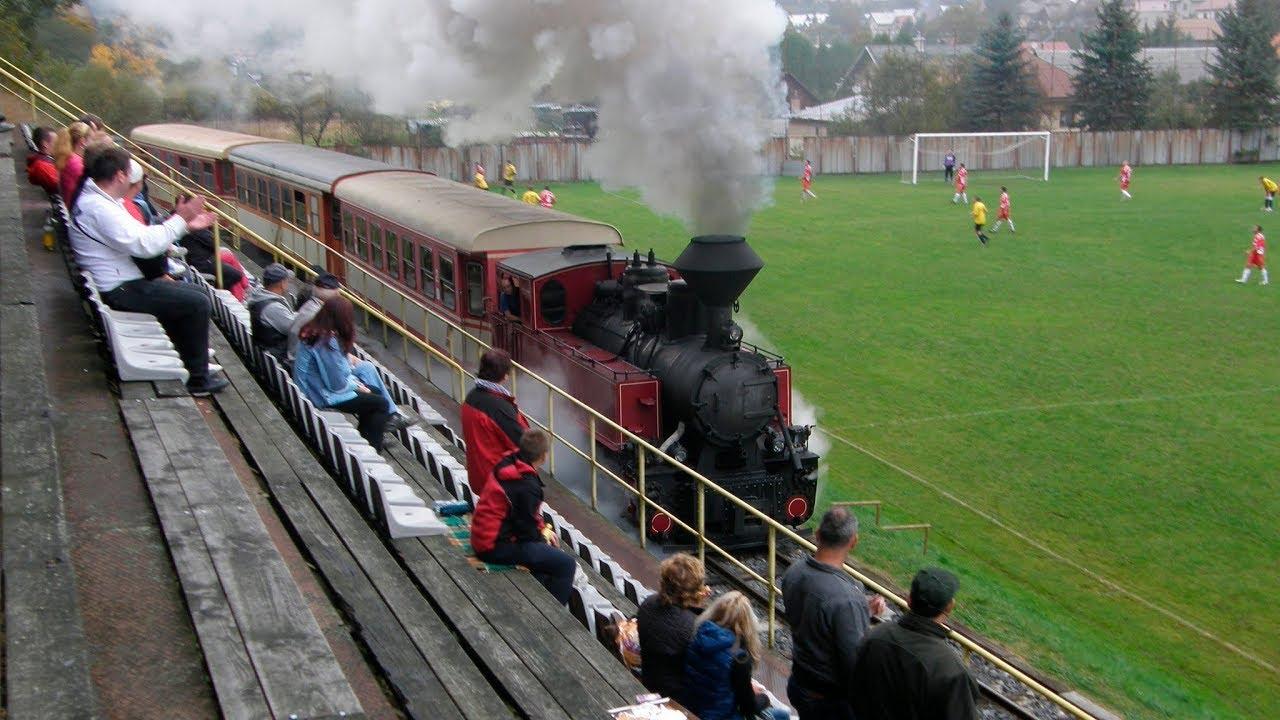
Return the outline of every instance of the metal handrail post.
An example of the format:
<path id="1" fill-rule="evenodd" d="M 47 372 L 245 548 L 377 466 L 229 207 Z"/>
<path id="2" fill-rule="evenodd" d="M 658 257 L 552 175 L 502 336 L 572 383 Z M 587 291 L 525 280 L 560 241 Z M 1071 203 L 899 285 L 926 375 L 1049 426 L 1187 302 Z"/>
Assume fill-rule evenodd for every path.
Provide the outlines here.
<path id="1" fill-rule="evenodd" d="M 589 416 L 588 425 L 589 435 L 590 469 L 590 488 L 591 506 L 593 510 L 598 510 L 598 466 L 596 450 L 596 421 L 594 416 Z M 513 396 L 514 394 L 514 373 L 513 375 Z"/>
<path id="2" fill-rule="evenodd" d="M 548 460 L 552 473 L 555 474 L 555 444 L 554 439 L 555 435 L 554 422 L 554 395 L 548 387 L 547 392 L 547 424 L 549 432 L 553 435 L 553 440 L 549 445 L 548 456 Z"/>
<path id="3" fill-rule="evenodd" d="M 703 483 L 697 481 L 696 500 L 696 515 L 697 525 L 698 555 L 699 561 L 705 564 L 706 547 L 705 532 L 705 487 Z"/>
<path id="4" fill-rule="evenodd" d="M 767 538 L 768 551 L 767 555 L 768 575 L 768 647 L 773 648 L 775 644 L 776 610 L 776 530 L 771 524 L 768 529 Z"/>
<path id="5" fill-rule="evenodd" d="M 215 217 L 213 228 L 213 235 L 214 245 L 213 249 L 214 263 L 215 286 L 220 289 L 225 289 L 223 286 L 223 277 L 221 255 L 221 234 L 220 229 L 221 221 Z"/>
<path id="6" fill-rule="evenodd" d="M 637 501 L 637 514 L 639 537 L 639 541 L 642 548 L 647 548 L 646 493 L 646 481 L 645 454 L 643 446 L 637 443 L 636 447 L 637 459 L 637 488 L 638 492 Z"/>

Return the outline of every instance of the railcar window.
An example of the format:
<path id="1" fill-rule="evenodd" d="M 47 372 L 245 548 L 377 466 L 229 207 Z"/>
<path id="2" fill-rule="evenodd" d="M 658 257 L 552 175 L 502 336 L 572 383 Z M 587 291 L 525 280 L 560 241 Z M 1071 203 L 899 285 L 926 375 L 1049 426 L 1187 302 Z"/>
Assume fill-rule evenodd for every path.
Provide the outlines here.
<path id="1" fill-rule="evenodd" d="M 370 263 L 377 269 L 380 270 L 384 269 L 383 260 L 383 238 L 381 226 L 370 223 L 371 251 Z"/>
<path id="2" fill-rule="evenodd" d="M 565 319 L 566 309 L 565 305 L 566 297 L 565 287 L 557 280 L 552 279 L 547 281 L 542 287 L 539 294 L 539 302 L 543 320 L 551 325 L 561 325 Z"/>
<path id="3" fill-rule="evenodd" d="M 317 227 L 309 224 L 308 220 L 307 201 L 307 197 L 303 192 L 295 190 L 293 193 L 295 212 L 295 222 L 303 231 L 317 232 Z"/>
<path id="4" fill-rule="evenodd" d="M 439 265 L 438 272 L 440 287 L 442 304 L 448 309 L 452 310 L 456 309 L 455 273 L 454 262 L 451 258 L 442 257 L 439 258 Z"/>
<path id="5" fill-rule="evenodd" d="M 319 207 L 319 202 L 317 196 L 313 194 L 307 194 L 308 201 L 310 222 L 309 227 L 311 233 L 318 237 L 322 234 Z"/>
<path id="6" fill-rule="evenodd" d="M 269 208 L 269 214 L 274 217 L 280 217 L 280 188 L 278 182 L 271 181 L 268 186 L 270 203 Z"/>
<path id="7" fill-rule="evenodd" d="M 403 281 L 408 288 L 415 288 L 417 284 L 415 257 L 415 247 L 411 238 L 405 236 L 402 240 L 402 272 Z"/>
<path id="8" fill-rule="evenodd" d="M 249 190 L 244 175 L 241 171 L 236 170 L 236 179 L 237 197 L 240 203 L 248 205 L 249 201 Z"/>
<path id="9" fill-rule="evenodd" d="M 343 210 L 341 214 L 342 221 L 342 239 L 345 252 L 349 255 L 354 255 L 355 251 L 353 229 L 353 217 L 351 211 Z"/>
<path id="10" fill-rule="evenodd" d="M 199 182 L 203 186 L 211 191 L 215 191 L 215 180 L 213 163 L 205 161 L 201 161 L 200 166 L 201 176 Z"/>
<path id="11" fill-rule="evenodd" d="M 368 230 L 366 220 L 362 217 L 356 217 L 355 222 L 356 230 L 355 234 L 356 238 L 356 255 L 361 259 L 367 261 L 369 257 L 368 240 Z"/>
<path id="12" fill-rule="evenodd" d="M 476 262 L 468 262 L 465 267 L 466 277 L 467 307 L 469 314 L 476 316 L 482 316 L 484 311 L 484 297 L 483 266 Z"/>
<path id="13" fill-rule="evenodd" d="M 233 166 L 229 163 L 223 162 L 219 164 L 221 175 L 222 188 L 224 192 L 230 192 L 234 183 L 234 173 Z"/>
<path id="14" fill-rule="evenodd" d="M 421 246 L 420 265 L 419 263 L 421 284 L 420 288 L 423 295 L 430 298 L 435 299 L 436 295 L 433 252 L 429 247 Z"/>
<path id="15" fill-rule="evenodd" d="M 386 268 L 389 275 L 393 278 L 398 279 L 400 275 L 400 267 L 398 254 L 399 244 L 399 240 L 397 234 L 388 228 L 385 235 L 387 262 Z"/>
<path id="16" fill-rule="evenodd" d="M 264 213 L 268 212 L 268 202 L 267 181 L 263 178 L 259 177 L 257 181 L 258 190 L 257 207 Z"/>
<path id="17" fill-rule="evenodd" d="M 285 221 L 296 224 L 294 214 L 293 204 L 290 191 L 288 187 L 281 185 L 280 190 L 281 211 L 280 216 Z"/>

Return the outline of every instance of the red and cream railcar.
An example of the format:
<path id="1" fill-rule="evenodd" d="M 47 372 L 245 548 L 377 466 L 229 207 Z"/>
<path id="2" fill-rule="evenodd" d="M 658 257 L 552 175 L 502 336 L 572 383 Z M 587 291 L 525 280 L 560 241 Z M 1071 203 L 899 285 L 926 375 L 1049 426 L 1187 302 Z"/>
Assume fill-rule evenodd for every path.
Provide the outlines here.
<path id="1" fill-rule="evenodd" d="M 241 133 L 183 124 L 156 124 L 136 127 L 130 135 L 133 141 L 173 168 L 177 175 L 212 195 L 231 200 L 235 197 L 236 187 L 232 166 L 227 154 L 235 148 L 251 144 L 275 144 L 279 141 Z M 172 207 L 173 195 L 170 189 L 161 182 L 150 185 L 154 200 L 167 207 Z"/>

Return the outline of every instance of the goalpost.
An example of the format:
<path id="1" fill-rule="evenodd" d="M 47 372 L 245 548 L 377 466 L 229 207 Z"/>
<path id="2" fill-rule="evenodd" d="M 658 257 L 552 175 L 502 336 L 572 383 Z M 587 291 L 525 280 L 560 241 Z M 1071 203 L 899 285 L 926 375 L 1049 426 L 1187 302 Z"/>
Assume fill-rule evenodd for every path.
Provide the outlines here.
<path id="1" fill-rule="evenodd" d="M 942 174 L 944 156 L 949 149 L 955 152 L 957 166 L 964 162 L 970 171 L 980 171 L 986 177 L 1001 176 L 1049 180 L 1052 134 L 1048 131 L 1025 131 L 1021 132 L 936 133 L 920 133 L 913 135 L 903 144 L 902 179 L 904 183 L 918 184 L 921 173 L 937 172 Z M 904 155 L 909 152 L 909 160 Z"/>

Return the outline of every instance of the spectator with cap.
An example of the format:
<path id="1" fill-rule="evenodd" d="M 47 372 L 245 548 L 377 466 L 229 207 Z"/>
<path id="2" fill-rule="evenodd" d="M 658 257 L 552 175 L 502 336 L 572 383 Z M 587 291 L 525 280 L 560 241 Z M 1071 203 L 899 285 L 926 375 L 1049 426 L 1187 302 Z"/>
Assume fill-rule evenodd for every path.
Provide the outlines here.
<path id="1" fill-rule="evenodd" d="M 877 595 L 869 603 L 863 585 L 843 571 L 843 564 L 858 544 L 858 522 L 846 507 L 834 507 L 824 513 L 814 537 L 818 549 L 814 555 L 791 565 L 781 582 L 787 619 L 793 633 L 793 664 L 787 690 L 788 697 L 802 720 L 850 720 L 854 717 L 850 703 L 849 679 L 853 670 L 859 643 L 868 629 L 871 615 L 879 615 L 884 609 L 884 599 Z"/>
<path id="2" fill-rule="evenodd" d="M 682 701 L 684 694 L 684 683 L 686 652 L 693 635 L 694 625 L 712 591 L 707 585 L 703 563 L 695 557 L 686 553 L 676 553 L 663 560 L 660 566 L 659 591 L 644 600 L 638 609 L 637 622 L 640 647 L 642 680 L 648 690 Z"/>
<path id="3" fill-rule="evenodd" d="M 568 605 L 577 564 L 573 557 L 561 550 L 555 533 L 542 517 L 543 485 L 538 469 L 546 461 L 550 447 L 550 438 L 542 430 L 532 429 L 522 433 L 516 451 L 506 455 L 493 466 L 490 479 L 479 493 L 472 519 L 470 542 L 478 558 L 488 563 L 524 566 L 563 605 Z"/>
<path id="4" fill-rule="evenodd" d="M 56 133 L 51 129 L 44 127 L 36 127 L 32 133 L 32 139 L 37 150 L 28 156 L 26 163 L 28 180 L 30 184 L 40 187 L 51 195 L 58 193 L 59 189 L 59 173 L 52 152 Z"/>
<path id="5" fill-rule="evenodd" d="M 496 463 L 516 450 L 520 438 L 530 425 L 520 412 L 513 394 L 504 386 L 512 367 L 512 359 L 506 351 L 499 349 L 490 349 L 481 356 L 475 387 L 466 396 L 461 412 L 461 419 L 466 452 L 468 479 L 476 495 L 482 492 Z"/>
<path id="6" fill-rule="evenodd" d="M 133 260 L 133 256 L 148 257 L 161 253 L 183 234 L 209 226 L 213 221 L 213 215 L 205 210 L 203 197 L 179 199 L 172 216 L 160 225 L 145 226 L 132 219 L 121 203 L 129 187 L 129 154 L 121 148 L 112 147 L 95 154 L 79 199 L 71 214 L 70 242 L 81 268 L 89 272 L 105 303 L 116 310 L 153 314 L 161 324 L 172 341 L 189 373 L 188 388 L 194 395 L 205 395 L 221 390 L 228 381 L 210 375 L 208 353 L 210 304 L 204 292 L 187 283 L 148 282 Z"/>
<path id="7" fill-rule="evenodd" d="M 290 333 L 296 314 L 286 296 L 295 273 L 279 263 L 270 263 L 262 272 L 262 286 L 251 288 L 246 306 L 250 314 L 252 336 L 256 346 L 287 364 Z"/>
<path id="8" fill-rule="evenodd" d="M 122 201 L 124 207 L 135 220 L 145 226 L 152 224 L 140 204 L 136 202 L 137 196 L 143 185 L 144 175 L 142 166 L 135 160 L 131 158 L 129 162 L 129 185 Z M 171 245 L 152 257 L 133 257 L 133 261 L 147 280 L 173 281 L 171 273 L 175 270 L 170 266 L 169 253 L 174 251 L 176 246 Z M 106 146 L 94 146 L 86 155 L 86 159 L 92 159 L 98 151 Z"/>
<path id="9" fill-rule="evenodd" d="M 300 331 L 319 311 L 326 301 L 341 294 L 341 284 L 337 276 L 327 272 L 323 272 L 317 275 L 311 286 L 310 298 L 298 307 L 293 323 L 289 331 L 288 348 L 288 362 L 293 362 L 296 355 Z"/>
<path id="10" fill-rule="evenodd" d="M 852 676 L 852 704 L 858 720 L 931 720 L 936 717 L 951 720 L 975 720 L 978 716 L 976 705 L 979 689 L 957 651 L 947 641 L 948 631 L 944 624 L 954 608 L 959 581 L 952 573 L 936 567 L 920 570 L 912 581 L 909 600 L 910 610 L 894 623 L 885 623 L 870 631 L 863 642 Z"/>

